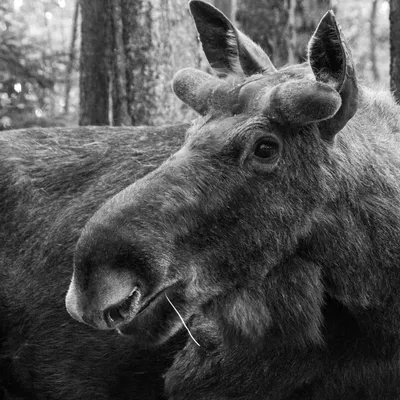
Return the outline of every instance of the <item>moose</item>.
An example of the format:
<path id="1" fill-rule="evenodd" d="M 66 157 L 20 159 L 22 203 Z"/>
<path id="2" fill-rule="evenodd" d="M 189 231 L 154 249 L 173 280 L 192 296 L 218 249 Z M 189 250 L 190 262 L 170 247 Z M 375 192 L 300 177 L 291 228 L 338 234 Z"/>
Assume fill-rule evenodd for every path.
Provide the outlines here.
<path id="1" fill-rule="evenodd" d="M 331 11 L 325 14 L 310 41 L 308 63 L 276 69 L 266 54 L 213 6 L 198 0 L 191 0 L 190 7 L 206 57 L 217 76 L 188 68 L 176 73 L 172 89 L 181 100 L 201 115 L 189 126 L 118 128 L 86 128 L 27 130 L 2 133 L 0 151 L 1 256 L 0 267 L 0 397 L 7 399 L 195 399 L 201 400 L 398 399 L 400 395 L 400 298 L 398 294 L 400 255 L 400 187 L 397 176 L 400 171 L 400 109 L 389 93 L 372 91 L 358 83 L 350 50 Z M 165 142 L 163 147 L 153 146 L 154 136 Z"/>
<path id="2" fill-rule="evenodd" d="M 65 300 L 68 311 L 77 320 L 104 331 L 115 330 L 134 343 L 157 346 L 165 344 L 186 326 L 192 335 L 165 374 L 166 392 L 170 399 L 341 399 L 400 399 L 400 134 L 400 109 L 389 93 L 378 93 L 359 85 L 351 52 L 332 11 L 324 15 L 309 43 L 307 63 L 276 69 L 265 53 L 214 7 L 202 1 L 191 0 L 190 7 L 206 57 L 218 77 L 190 68 L 179 71 L 172 82 L 176 95 L 201 115 L 188 129 L 183 146 L 163 164 L 110 199 L 87 221 L 75 248 L 73 277 Z"/>

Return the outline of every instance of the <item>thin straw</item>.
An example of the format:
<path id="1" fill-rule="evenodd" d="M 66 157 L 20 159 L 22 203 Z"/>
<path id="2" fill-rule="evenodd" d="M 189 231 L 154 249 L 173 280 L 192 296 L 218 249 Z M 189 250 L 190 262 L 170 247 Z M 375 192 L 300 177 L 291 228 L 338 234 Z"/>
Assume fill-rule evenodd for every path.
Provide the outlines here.
<path id="1" fill-rule="evenodd" d="M 200 345 L 195 339 L 191 333 L 188 327 L 181 316 L 176 308 L 166 294 L 165 295 L 168 301 L 171 305 L 181 320 L 184 326 L 188 332 L 192 340 L 194 341 L 197 346 L 201 347 Z"/>

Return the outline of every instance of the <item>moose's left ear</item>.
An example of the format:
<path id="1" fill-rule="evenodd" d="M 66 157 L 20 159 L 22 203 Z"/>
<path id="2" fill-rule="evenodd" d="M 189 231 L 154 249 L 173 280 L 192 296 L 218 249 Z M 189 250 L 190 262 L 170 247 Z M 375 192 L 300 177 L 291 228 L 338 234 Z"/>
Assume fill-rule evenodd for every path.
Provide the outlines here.
<path id="1" fill-rule="evenodd" d="M 342 100 L 342 105 L 332 118 L 326 120 L 319 123 L 319 127 L 322 135 L 326 140 L 332 140 L 335 134 L 339 132 L 354 115 L 356 113 L 358 104 L 358 91 L 357 82 L 353 60 L 347 43 L 337 23 L 333 12 L 329 11 L 322 18 L 309 44 L 309 62 L 317 81 L 325 83 L 334 88 L 339 94 Z"/>
<path id="2" fill-rule="evenodd" d="M 191 0 L 189 4 L 192 15 L 197 28 L 204 52 L 212 68 L 223 74 L 227 74 L 234 73 L 248 76 L 268 70 L 276 70 L 266 53 L 256 44 L 244 34 L 238 30 L 224 14 L 212 5 L 200 0 Z"/>

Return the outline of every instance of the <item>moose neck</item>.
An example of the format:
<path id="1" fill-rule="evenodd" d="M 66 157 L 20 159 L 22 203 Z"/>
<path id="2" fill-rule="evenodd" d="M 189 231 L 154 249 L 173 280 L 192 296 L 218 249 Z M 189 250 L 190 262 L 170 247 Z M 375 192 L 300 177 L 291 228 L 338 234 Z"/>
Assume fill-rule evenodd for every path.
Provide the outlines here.
<path id="1" fill-rule="evenodd" d="M 400 284 L 395 272 L 400 262 L 398 247 L 400 240 L 400 232 L 394 228 L 400 224 L 398 212 L 400 205 L 400 187 L 399 183 L 400 165 L 396 156 L 400 145 L 400 136 L 395 134 L 396 126 L 399 126 L 399 108 L 389 96 L 372 96 L 370 91 L 363 89 L 360 95 L 360 108 L 356 115 L 338 135 L 330 151 L 332 155 L 325 167 L 332 185 L 337 188 L 336 194 L 315 217 L 316 223 L 314 231 L 307 241 L 307 257 L 318 264 L 324 266 L 325 276 L 323 277 L 328 293 L 346 307 L 355 315 L 360 316 L 359 321 L 367 326 L 371 320 L 375 319 L 374 326 L 380 326 L 383 332 L 397 334 L 395 319 L 387 312 L 385 318 L 378 310 L 382 307 L 396 312 L 398 305 L 392 304 L 391 298 Z M 385 274 L 380 272 L 385 264 Z M 383 109 L 385 114 L 382 120 Z"/>

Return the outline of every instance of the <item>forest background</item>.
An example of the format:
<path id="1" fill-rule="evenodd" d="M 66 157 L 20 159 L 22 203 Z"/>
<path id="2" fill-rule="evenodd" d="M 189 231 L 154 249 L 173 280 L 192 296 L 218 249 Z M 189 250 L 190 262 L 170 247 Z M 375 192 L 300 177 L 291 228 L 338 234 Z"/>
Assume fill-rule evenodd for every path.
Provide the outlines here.
<path id="1" fill-rule="evenodd" d="M 191 66 L 211 72 L 201 50 L 186 0 L 2 0 L 0 7 L 0 130 L 33 126 L 114 125 L 158 125 L 188 121 L 194 117 L 193 113 L 173 95 L 170 85 L 173 74 L 182 68 Z M 219 8 L 247 34 L 264 48 L 277 67 L 306 60 L 306 44 L 321 17 L 328 9 L 333 9 L 345 35 L 351 45 L 360 79 L 377 88 L 390 89 L 390 3 L 385 0 L 214 0 L 210 2 Z"/>

